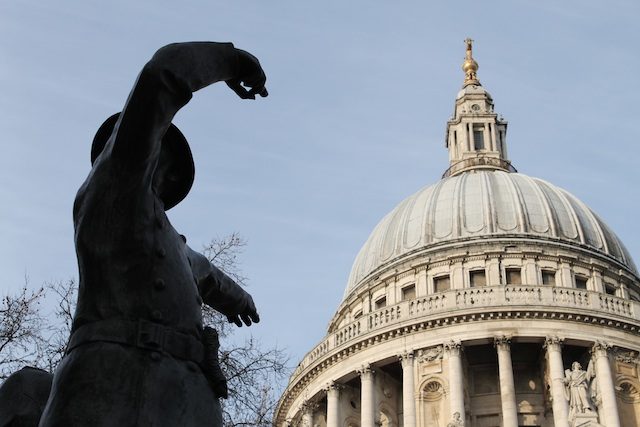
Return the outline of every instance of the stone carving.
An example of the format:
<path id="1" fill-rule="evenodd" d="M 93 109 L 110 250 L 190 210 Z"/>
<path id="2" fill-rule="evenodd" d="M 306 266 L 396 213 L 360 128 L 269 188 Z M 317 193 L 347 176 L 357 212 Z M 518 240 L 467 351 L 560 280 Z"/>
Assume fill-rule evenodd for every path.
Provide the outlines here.
<path id="1" fill-rule="evenodd" d="M 464 422 L 461 417 L 461 414 L 458 412 L 454 412 L 454 413 L 451 420 L 447 425 L 447 427 L 464 427 Z"/>
<path id="2" fill-rule="evenodd" d="M 459 354 L 463 349 L 463 347 L 460 341 L 456 341 L 452 340 L 450 341 L 445 343 L 443 348 L 451 354 Z"/>
<path id="3" fill-rule="evenodd" d="M 545 349 L 550 347 L 553 348 L 558 348 L 562 346 L 564 342 L 564 338 L 561 338 L 557 336 L 547 336 L 545 339 L 544 345 L 543 346 Z"/>
<path id="4" fill-rule="evenodd" d="M 510 350 L 511 338 L 512 337 L 504 336 L 499 336 L 494 338 L 494 343 L 495 347 L 501 349 L 506 350 Z"/>
<path id="5" fill-rule="evenodd" d="M 438 360 L 442 358 L 443 350 L 442 346 L 433 347 L 426 349 L 418 351 L 418 360 L 420 363 L 431 362 Z"/>
<path id="6" fill-rule="evenodd" d="M 403 368 L 404 369 L 413 365 L 414 357 L 414 352 L 412 351 L 407 351 L 407 352 L 397 355 L 398 359 L 401 363 Z"/>
<path id="7" fill-rule="evenodd" d="M 598 340 L 600 341 L 595 342 L 592 347 L 591 352 L 596 358 L 602 356 L 608 356 L 608 354 L 612 346 L 610 343 L 603 341 Z"/>
<path id="8" fill-rule="evenodd" d="M 582 365 L 578 362 L 572 362 L 572 368 L 565 371 L 565 376 L 564 380 L 565 388 L 565 397 L 569 402 L 569 407 L 570 411 L 569 416 L 571 420 L 575 415 L 590 412 L 596 413 L 592 400 L 593 396 L 592 381 L 595 376 L 592 361 L 588 364 L 587 371 L 582 370 Z"/>
<path id="9" fill-rule="evenodd" d="M 640 363 L 640 359 L 638 356 L 638 352 L 629 350 L 630 351 L 622 350 L 617 350 L 614 354 L 615 359 L 618 361 L 630 364 L 636 364 Z"/>
<path id="10" fill-rule="evenodd" d="M 357 371 L 357 373 L 361 376 L 367 376 L 369 377 L 374 375 L 375 374 L 375 370 L 373 370 L 370 364 L 365 364 L 367 365 L 362 365 Z"/>
<path id="11" fill-rule="evenodd" d="M 40 423 L 44 427 L 70 425 L 139 425 L 222 426 L 219 397 L 226 397 L 226 383 L 217 363 L 217 332 L 203 327 L 201 305 L 204 301 L 239 326 L 260 321 L 252 297 L 203 256 L 187 246 L 186 241 L 171 225 L 165 212 L 180 202 L 190 190 L 194 174 L 193 159 L 186 139 L 171 122 L 176 113 L 191 99 L 193 92 L 222 80 L 243 99 L 255 99 L 256 95 L 267 96 L 264 73 L 257 59 L 229 43 L 193 42 L 171 44 L 160 49 L 142 69 L 122 111 L 106 120 L 95 135 L 91 151 L 92 169 L 76 196 L 73 212 L 76 250 L 80 274 L 78 301 L 67 351 L 54 376 L 51 394 Z"/>
<path id="12" fill-rule="evenodd" d="M 422 400 L 429 401 L 435 401 L 441 399 L 444 393 L 444 388 L 441 382 L 437 378 L 432 378 L 427 381 L 422 388 L 420 392 L 420 396 Z"/>
<path id="13" fill-rule="evenodd" d="M 640 402 L 640 391 L 637 385 L 628 380 L 624 380 L 616 387 L 616 391 L 617 391 L 624 402 L 629 403 L 633 403 Z"/>
<path id="14" fill-rule="evenodd" d="M 330 391 L 334 391 L 334 390 L 339 392 L 341 390 L 345 388 L 346 387 L 342 384 L 331 381 L 325 387 L 325 391 L 329 392 Z"/>

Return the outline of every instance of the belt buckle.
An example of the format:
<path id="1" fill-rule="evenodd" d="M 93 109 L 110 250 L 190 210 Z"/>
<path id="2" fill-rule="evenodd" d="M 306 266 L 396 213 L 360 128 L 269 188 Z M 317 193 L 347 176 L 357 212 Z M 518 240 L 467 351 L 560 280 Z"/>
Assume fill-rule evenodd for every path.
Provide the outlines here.
<path id="1" fill-rule="evenodd" d="M 159 351 L 164 348 L 165 332 L 164 327 L 145 320 L 140 319 L 138 322 L 138 328 L 136 346 L 141 348 Z"/>

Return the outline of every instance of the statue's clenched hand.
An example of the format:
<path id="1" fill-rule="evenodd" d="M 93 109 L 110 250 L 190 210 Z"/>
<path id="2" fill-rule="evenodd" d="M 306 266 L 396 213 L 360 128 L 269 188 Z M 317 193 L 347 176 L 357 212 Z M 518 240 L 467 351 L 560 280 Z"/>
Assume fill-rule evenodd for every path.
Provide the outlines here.
<path id="1" fill-rule="evenodd" d="M 226 81 L 226 83 L 241 99 L 255 99 L 256 94 L 265 97 L 269 95 L 265 86 L 266 80 L 266 76 L 257 58 L 251 54 L 241 49 L 236 49 L 238 57 L 238 66 L 237 75 L 233 78 Z"/>

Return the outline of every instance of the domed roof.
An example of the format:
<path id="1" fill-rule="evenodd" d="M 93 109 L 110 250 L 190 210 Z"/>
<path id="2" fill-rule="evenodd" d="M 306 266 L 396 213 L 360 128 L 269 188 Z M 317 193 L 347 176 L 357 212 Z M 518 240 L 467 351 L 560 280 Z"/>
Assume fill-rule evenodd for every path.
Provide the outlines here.
<path id="1" fill-rule="evenodd" d="M 424 188 L 403 201 L 378 224 L 355 259 L 345 293 L 345 297 L 358 287 L 368 275 L 387 263 L 409 253 L 461 239 L 471 241 L 481 238 L 508 237 L 545 239 L 590 249 L 619 262 L 638 276 L 637 269 L 623 244 L 604 222 L 583 203 L 570 193 L 543 180 L 516 173 L 510 173 L 498 170 L 475 170 L 446 178 L 431 186 Z"/>

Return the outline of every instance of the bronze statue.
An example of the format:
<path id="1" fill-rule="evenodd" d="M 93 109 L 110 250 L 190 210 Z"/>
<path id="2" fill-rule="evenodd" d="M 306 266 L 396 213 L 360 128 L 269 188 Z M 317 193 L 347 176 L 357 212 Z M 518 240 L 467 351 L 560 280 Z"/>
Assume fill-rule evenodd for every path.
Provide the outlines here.
<path id="1" fill-rule="evenodd" d="M 76 249 L 79 267 L 79 294 L 70 341 L 64 358 L 55 373 L 51 393 L 39 426 L 222 426 L 218 397 L 225 397 L 226 385 L 217 364 L 217 338 L 215 331 L 203 328 L 201 306 L 203 302 L 222 313 L 239 326 L 260 321 L 252 297 L 204 257 L 187 246 L 186 239 L 171 226 L 165 213 L 185 197 L 193 183 L 194 167 L 190 149 L 183 135 L 171 122 L 178 110 L 189 102 L 193 92 L 222 80 L 243 99 L 267 96 L 265 75 L 257 59 L 229 43 L 192 42 L 167 45 L 160 49 L 142 69 L 122 111 L 106 120 L 96 134 L 91 151 L 92 169 L 77 194 L 73 210 Z"/>
<path id="2" fill-rule="evenodd" d="M 52 374 L 41 369 L 29 366 L 27 366 L 10 375 L 0 386 L 0 427 L 34 427 L 38 426 L 40 418 L 48 399 L 52 382 Z"/>

